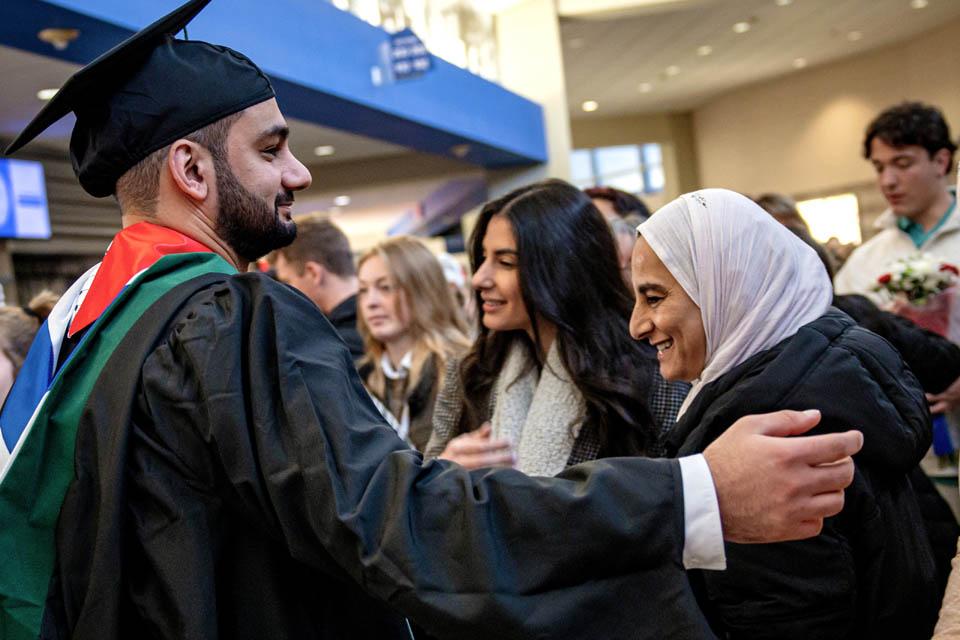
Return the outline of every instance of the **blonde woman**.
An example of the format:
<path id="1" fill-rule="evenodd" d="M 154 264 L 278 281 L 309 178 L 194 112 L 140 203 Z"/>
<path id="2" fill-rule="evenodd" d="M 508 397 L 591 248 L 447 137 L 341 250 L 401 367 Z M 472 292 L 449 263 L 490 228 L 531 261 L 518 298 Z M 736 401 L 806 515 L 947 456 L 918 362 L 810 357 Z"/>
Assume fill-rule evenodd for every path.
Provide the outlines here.
<path id="1" fill-rule="evenodd" d="M 57 295 L 45 289 L 24 307 L 0 306 L 0 406 L 4 402 L 23 364 L 33 340 L 40 326 L 50 313 L 58 299 Z"/>
<path id="2" fill-rule="evenodd" d="M 397 237 L 382 242 L 365 253 L 358 263 L 358 327 L 364 342 L 365 354 L 359 363 L 360 373 L 368 389 L 400 436 L 420 451 L 424 448 L 431 435 L 434 404 L 448 358 L 461 356 L 470 345 L 464 320 L 445 279 L 439 262 L 425 245 L 412 237 Z"/>

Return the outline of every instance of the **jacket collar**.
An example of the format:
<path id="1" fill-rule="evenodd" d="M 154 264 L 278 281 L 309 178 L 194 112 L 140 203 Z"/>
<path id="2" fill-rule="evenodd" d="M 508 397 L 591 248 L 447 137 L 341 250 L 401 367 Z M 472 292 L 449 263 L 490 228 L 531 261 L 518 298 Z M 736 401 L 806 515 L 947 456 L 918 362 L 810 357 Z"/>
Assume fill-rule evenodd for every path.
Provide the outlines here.
<path id="1" fill-rule="evenodd" d="M 951 214 L 947 220 L 927 238 L 926 243 L 946 233 L 960 230 L 960 206 L 955 204 Z M 891 228 L 896 229 L 902 233 L 907 233 L 900 229 L 897 223 L 898 218 L 889 207 L 873 222 L 873 227 L 878 230 L 883 230 Z M 956 202 L 957 198 L 957 192 L 956 187 L 949 187 L 948 190 Z"/>

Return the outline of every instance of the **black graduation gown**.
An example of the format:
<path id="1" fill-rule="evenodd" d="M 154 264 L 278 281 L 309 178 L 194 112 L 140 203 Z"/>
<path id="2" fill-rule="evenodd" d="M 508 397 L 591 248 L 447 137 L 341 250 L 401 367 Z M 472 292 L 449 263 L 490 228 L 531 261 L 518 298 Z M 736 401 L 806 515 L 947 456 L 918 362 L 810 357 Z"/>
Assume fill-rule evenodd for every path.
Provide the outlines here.
<path id="1" fill-rule="evenodd" d="M 68 490 L 57 527 L 57 562 L 44 615 L 42 637 L 111 640 L 123 638 L 407 638 L 405 615 L 436 638 L 712 638 L 682 569 L 683 502 L 677 461 L 638 459 L 603 460 L 570 469 L 557 479 L 532 479 L 513 470 L 468 472 L 444 460 L 427 463 L 398 439 L 368 399 L 345 345 L 309 300 L 259 274 L 205 277 L 180 285 L 152 307 L 114 353 L 93 391 L 78 428 L 75 477 Z"/>

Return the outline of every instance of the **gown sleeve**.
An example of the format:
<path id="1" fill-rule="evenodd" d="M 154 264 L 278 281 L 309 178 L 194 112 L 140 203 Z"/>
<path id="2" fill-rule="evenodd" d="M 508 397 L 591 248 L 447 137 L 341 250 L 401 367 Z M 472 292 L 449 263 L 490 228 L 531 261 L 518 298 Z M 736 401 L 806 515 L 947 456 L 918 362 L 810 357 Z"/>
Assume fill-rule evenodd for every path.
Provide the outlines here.
<path id="1" fill-rule="evenodd" d="M 183 464 L 227 505 L 267 532 L 295 560 L 322 573 L 345 574 L 371 595 L 414 620 L 428 632 L 440 638 L 711 637 L 682 569 L 683 501 L 678 463 L 671 460 L 609 459 L 571 468 L 556 478 L 530 478 L 512 469 L 468 471 L 448 461 L 425 462 L 420 454 L 406 446 L 384 422 L 364 390 L 346 346 L 310 301 L 259 275 L 243 275 L 196 295 L 142 367 L 142 397 L 150 419 L 177 440 Z"/>

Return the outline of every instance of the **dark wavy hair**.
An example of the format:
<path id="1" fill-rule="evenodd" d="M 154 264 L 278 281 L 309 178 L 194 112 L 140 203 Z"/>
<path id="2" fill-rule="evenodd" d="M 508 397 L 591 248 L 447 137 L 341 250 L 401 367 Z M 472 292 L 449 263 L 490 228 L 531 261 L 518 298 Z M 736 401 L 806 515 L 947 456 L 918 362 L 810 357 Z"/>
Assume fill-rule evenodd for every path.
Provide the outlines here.
<path id="1" fill-rule="evenodd" d="M 620 275 L 613 238 L 605 220 L 588 196 L 572 185 L 556 179 L 527 185 L 483 206 L 468 246 L 474 272 L 483 263 L 483 240 L 492 217 L 501 215 L 510 222 L 517 246 L 519 283 L 523 301 L 529 314 L 535 341 L 523 330 L 496 332 L 483 327 L 480 294 L 476 293 L 481 323 L 478 337 L 460 367 L 466 403 L 462 424 L 475 428 L 484 419 L 492 389 L 513 344 L 523 345 L 537 367 L 543 367 L 547 355 L 539 348 L 542 322 L 554 324 L 561 362 L 586 403 L 585 428 L 596 429 L 601 456 L 642 454 L 656 441 L 655 429 L 647 404 L 655 362 L 647 347 L 629 337 L 628 322 L 634 300 Z"/>
<path id="2" fill-rule="evenodd" d="M 592 199 L 598 199 L 610 201 L 614 210 L 619 216 L 624 217 L 630 214 L 634 214 L 640 217 L 644 221 L 650 217 L 651 213 L 645 203 L 638 197 L 630 193 L 610 187 L 597 186 L 584 189 L 584 192 Z"/>
<path id="3" fill-rule="evenodd" d="M 887 109 L 877 116 L 868 126 L 865 134 L 863 150 L 864 158 L 870 159 L 872 140 L 876 138 L 893 147 L 901 147 L 909 145 L 923 146 L 931 158 L 942 149 L 946 149 L 950 155 L 948 170 L 953 166 L 953 157 L 957 146 L 951 138 L 948 124 L 940 110 L 932 106 L 919 102 L 904 102 Z"/>

